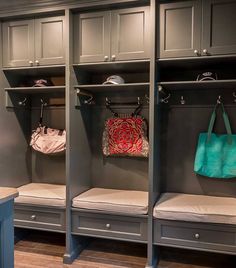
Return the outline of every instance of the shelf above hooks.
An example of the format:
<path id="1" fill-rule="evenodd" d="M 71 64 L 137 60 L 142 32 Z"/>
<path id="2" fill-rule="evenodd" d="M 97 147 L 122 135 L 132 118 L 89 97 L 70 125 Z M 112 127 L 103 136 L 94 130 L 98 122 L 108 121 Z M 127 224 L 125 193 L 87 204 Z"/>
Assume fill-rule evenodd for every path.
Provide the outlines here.
<path id="1" fill-rule="evenodd" d="M 100 84 L 82 85 L 76 85 L 75 88 L 78 89 L 84 90 L 88 90 L 91 92 L 97 93 L 102 92 L 109 92 L 120 91 L 124 90 L 124 91 L 128 90 L 137 91 L 145 90 L 149 91 L 150 82 L 143 82 L 141 83 L 131 83 L 117 84 L 119 85 L 113 84 Z"/>
<path id="2" fill-rule="evenodd" d="M 220 80 L 200 81 L 181 81 L 161 82 L 157 84 L 162 87 L 165 90 L 198 90 L 217 89 L 235 89 L 236 87 L 236 79 L 231 79 L 227 80 Z"/>

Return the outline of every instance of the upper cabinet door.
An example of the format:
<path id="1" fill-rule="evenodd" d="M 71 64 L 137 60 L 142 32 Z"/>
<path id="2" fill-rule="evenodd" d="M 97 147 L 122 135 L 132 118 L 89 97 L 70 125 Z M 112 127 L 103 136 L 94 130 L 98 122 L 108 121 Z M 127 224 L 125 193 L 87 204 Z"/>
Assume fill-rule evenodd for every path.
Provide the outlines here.
<path id="1" fill-rule="evenodd" d="M 161 4 L 160 7 L 160 58 L 175 57 L 183 57 L 198 56 L 200 55 L 201 29 L 201 1 L 197 0 L 195 1 L 178 2 L 167 4 Z"/>
<path id="2" fill-rule="evenodd" d="M 22 21 L 3 22 L 3 34 L 2 38 L 3 46 L 3 66 L 6 67 L 32 66 L 34 59 L 34 20 L 20 20 Z"/>
<path id="3" fill-rule="evenodd" d="M 206 55 L 232 54 L 236 54 L 236 0 L 203 0 L 203 29 L 202 48 L 202 52 Z"/>
<path id="4" fill-rule="evenodd" d="M 75 61 L 82 63 L 85 62 L 93 62 L 110 61 L 110 12 L 97 12 L 95 13 L 88 13 L 76 15 L 74 19 L 74 45 Z"/>
<path id="5" fill-rule="evenodd" d="M 112 38 L 111 49 L 111 60 L 127 60 L 142 59 L 149 58 L 150 37 L 149 32 L 149 7 L 140 7 L 138 8 L 129 8 L 120 10 L 112 11 L 112 21 L 111 34 Z"/>
<path id="6" fill-rule="evenodd" d="M 62 64 L 65 63 L 65 28 L 64 17 L 49 17 L 47 18 L 35 19 L 35 60 L 34 65 L 39 65 Z"/>

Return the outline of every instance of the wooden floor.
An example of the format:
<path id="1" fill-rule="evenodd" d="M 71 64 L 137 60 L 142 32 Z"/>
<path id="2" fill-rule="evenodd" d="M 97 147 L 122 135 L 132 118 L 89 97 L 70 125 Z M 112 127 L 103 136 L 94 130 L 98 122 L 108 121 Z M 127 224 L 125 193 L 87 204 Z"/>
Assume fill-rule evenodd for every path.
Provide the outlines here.
<path id="1" fill-rule="evenodd" d="M 65 249 L 64 240 L 64 236 L 65 235 L 32 231 L 15 244 L 15 268 L 60 268 L 64 267 L 79 268 L 144 268 L 146 263 L 146 245 L 134 244 L 125 242 L 97 239 L 92 240 L 89 244 L 83 251 L 78 259 L 71 265 L 62 265 L 62 257 Z M 236 256 L 231 256 L 205 253 L 175 249 L 163 248 L 161 251 L 161 259 L 158 268 L 236 268 Z"/>

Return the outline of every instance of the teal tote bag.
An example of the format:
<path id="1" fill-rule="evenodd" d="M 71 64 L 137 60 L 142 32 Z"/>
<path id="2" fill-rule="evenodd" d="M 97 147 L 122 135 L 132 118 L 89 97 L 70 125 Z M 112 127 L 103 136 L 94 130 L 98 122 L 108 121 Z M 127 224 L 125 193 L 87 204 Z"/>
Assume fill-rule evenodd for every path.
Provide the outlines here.
<path id="1" fill-rule="evenodd" d="M 207 133 L 200 133 L 196 153 L 194 167 L 194 172 L 200 175 L 213 178 L 223 178 L 221 179 L 236 178 L 236 135 L 232 135 L 231 127 L 228 116 L 226 112 L 222 103 L 215 106 L 211 117 Z M 221 109 L 227 134 L 222 135 L 218 135 L 212 132 L 216 118 L 216 110 L 219 105 L 221 106 Z"/>

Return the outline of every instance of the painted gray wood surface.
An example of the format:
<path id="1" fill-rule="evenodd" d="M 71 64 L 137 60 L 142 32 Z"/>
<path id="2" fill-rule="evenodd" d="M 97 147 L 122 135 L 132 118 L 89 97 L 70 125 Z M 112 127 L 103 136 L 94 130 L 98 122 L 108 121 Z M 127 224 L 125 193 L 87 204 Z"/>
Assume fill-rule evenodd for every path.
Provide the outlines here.
<path id="1" fill-rule="evenodd" d="M 35 65 L 44 65 L 57 64 L 61 64 L 65 63 L 65 37 L 64 39 L 65 31 L 65 27 L 64 16 L 54 17 L 39 18 L 35 20 Z"/>
<path id="2" fill-rule="evenodd" d="M 74 19 L 74 41 L 75 43 L 74 48 L 75 58 L 74 63 L 92 62 L 107 61 L 110 59 L 110 14 L 107 10 L 103 12 L 88 13 L 82 14 L 77 14 Z"/>
<path id="3" fill-rule="evenodd" d="M 14 222 L 15 227 L 18 227 L 30 229 L 34 229 L 57 232 L 65 232 L 66 227 L 65 226 L 65 208 L 45 206 L 41 206 L 26 204 L 15 204 L 14 209 L 15 209 Z"/>
<path id="4" fill-rule="evenodd" d="M 165 4 L 161 4 L 160 17 L 160 43 L 161 41 L 160 54 L 160 58 L 177 57 L 189 57 L 194 56 L 196 57 L 203 56 L 236 54 L 236 39 L 234 30 L 236 25 L 235 15 L 236 9 L 236 3 L 234 0 L 230 1 L 218 0 L 207 0 L 205 1 L 189 1 L 181 2 L 177 1 L 172 3 Z"/>
<path id="5" fill-rule="evenodd" d="M 65 75 L 66 81 L 66 123 L 67 137 L 66 160 L 66 251 L 63 257 L 63 263 L 72 263 L 74 259 L 78 257 L 79 254 L 86 245 L 86 239 L 73 235 L 71 230 L 72 226 L 71 205 L 72 199 L 79 194 L 87 190 L 91 187 L 90 174 L 91 153 L 86 129 L 83 127 L 84 123 L 84 119 L 81 115 L 81 111 L 75 108 L 75 92 L 74 85 L 77 84 L 77 79 L 72 65 L 74 60 L 73 45 L 73 16 L 72 11 L 66 10 L 66 53 L 66 71 Z M 87 108 L 87 119 L 89 116 L 89 111 Z"/>
<path id="6" fill-rule="evenodd" d="M 79 0 L 81 1 L 75 0 L 40 0 L 36 1 L 28 0 L 12 0 L 8 1 L 0 1 L 0 17 L 5 18 L 13 16 L 18 16 L 23 14 L 28 16 L 34 14 L 38 14 L 42 12 L 46 12 L 54 13 L 63 10 L 68 9 L 87 8 L 92 9 L 90 8 L 99 9 L 101 6 L 108 7 L 111 5 L 138 5 L 147 4 L 149 0 Z"/>
<path id="7" fill-rule="evenodd" d="M 197 56 L 200 54 L 201 30 L 201 1 L 195 0 L 196 1 L 173 2 L 175 3 L 161 4 L 160 7 L 160 58 L 171 57 L 184 57 Z"/>
<path id="8" fill-rule="evenodd" d="M 161 172 L 162 179 L 161 190 L 163 192 L 176 192 L 198 194 L 204 194 L 216 196 L 225 196 L 236 197 L 236 186 L 235 179 L 228 180 L 208 178 L 206 177 L 196 175 L 193 170 L 196 149 L 199 133 L 206 132 L 213 108 L 213 106 L 186 106 L 180 104 L 166 109 L 163 106 L 162 115 L 162 123 L 161 146 L 162 153 L 161 164 L 162 167 Z M 235 108 L 233 106 L 229 107 L 226 107 L 227 112 L 231 121 L 232 131 L 235 132 L 236 126 Z M 214 130 L 217 133 L 224 133 L 225 131 L 224 125 L 219 115 L 218 121 L 217 119 Z M 200 105 L 202 100 L 197 94 L 196 99 Z M 218 98 L 216 94 L 213 98 L 214 99 Z"/>
<path id="9" fill-rule="evenodd" d="M 155 219 L 154 230 L 154 244 L 162 245 L 192 249 L 202 250 L 214 252 L 218 252 L 236 255 L 236 242 L 235 240 L 236 230 L 234 225 L 217 224 L 189 222 L 172 221 Z"/>
<path id="10" fill-rule="evenodd" d="M 236 20 L 235 16 L 236 12 L 236 2 L 233 0 L 229 1 L 219 0 L 205 0 L 207 1 L 202 1 L 203 5 L 203 22 L 202 45 L 202 55 L 213 55 L 232 54 L 236 54 L 236 37 L 235 32 L 236 24 Z"/>
<path id="11" fill-rule="evenodd" d="M 122 60 L 144 59 L 149 57 L 149 7 L 140 7 L 136 8 L 120 9 L 110 11 L 98 12 L 79 14 L 75 16 L 74 27 L 75 45 L 74 47 L 75 59 L 74 63 L 111 61 Z"/>
<path id="12" fill-rule="evenodd" d="M 150 54 L 150 28 L 149 7 L 140 7 L 136 8 L 126 8 L 128 9 L 115 10 L 111 12 L 111 61 L 143 59 L 149 58 Z"/>
<path id="13" fill-rule="evenodd" d="M 65 30 L 63 17 L 45 17 L 47 18 L 42 18 L 27 20 L 11 21 L 3 23 L 3 67 L 34 66 L 56 64 L 60 64 L 64 63 L 64 39 L 63 35 Z"/>
<path id="14" fill-rule="evenodd" d="M 3 35 L 2 39 L 3 43 L 3 49 L 2 53 L 3 57 L 3 67 L 7 67 L 29 66 L 33 65 L 34 59 L 34 20 L 20 20 L 18 21 L 11 21 L 3 23 Z"/>
<path id="15" fill-rule="evenodd" d="M 164 145 L 164 154 L 163 159 L 167 164 L 162 171 L 162 190 L 159 186 L 160 177 L 159 173 L 162 166 L 159 162 L 160 156 L 158 152 L 159 147 L 160 133 L 158 128 L 160 111 L 158 104 L 159 95 L 156 88 L 157 72 L 155 62 L 158 43 L 158 38 L 151 39 L 150 98 L 150 111 L 144 110 L 145 117 L 149 117 L 150 131 L 151 156 L 149 161 L 136 159 L 130 161 L 119 159 L 118 161 L 104 159 L 101 154 L 101 136 L 104 120 L 108 115 L 105 109 L 87 107 L 81 105 L 78 110 L 74 108 L 75 97 L 74 92 L 74 86 L 80 81 L 87 80 L 82 76 L 86 73 L 74 71 L 73 65 L 75 56 L 73 52 L 73 22 L 74 12 L 79 15 L 79 9 L 72 12 L 67 7 L 82 7 L 94 5 L 94 11 L 103 4 L 104 9 L 116 8 L 118 18 L 121 10 L 125 10 L 124 16 L 119 22 L 126 24 L 125 17 L 129 21 L 133 21 L 129 13 L 130 9 L 126 8 L 126 3 L 137 3 L 137 1 L 80 1 L 44 1 L 37 2 L 28 0 L 22 2 L 18 1 L 17 6 L 24 2 L 23 6 L 19 7 L 21 14 L 32 14 L 57 10 L 61 10 L 66 6 L 65 31 L 66 35 L 65 39 L 66 71 L 66 121 L 63 112 L 49 111 L 47 123 L 59 121 L 59 125 L 65 123 L 67 131 L 66 173 L 67 193 L 66 222 L 66 240 L 67 248 L 64 258 L 64 262 L 71 262 L 86 244 L 80 235 L 71 233 L 71 201 L 73 197 L 94 186 L 149 190 L 149 215 L 148 252 L 149 256 L 147 267 L 154 267 L 157 257 L 157 249 L 153 243 L 153 227 L 152 208 L 161 191 L 172 190 L 195 193 L 207 192 L 208 194 L 229 195 L 234 195 L 236 186 L 232 183 L 224 184 L 219 181 L 211 181 L 197 178 L 192 172 L 192 168 L 194 141 L 189 141 L 187 133 L 192 137 L 197 137 L 197 132 L 201 129 L 195 129 L 188 132 L 188 122 L 195 121 L 204 121 L 202 112 L 198 117 L 195 111 L 188 112 L 178 111 L 168 114 L 164 111 L 163 116 L 169 120 L 161 123 L 163 128 L 162 146 Z M 7 149 L 3 142 L 1 148 L 3 153 L 0 157 L 4 164 L 1 184 L 20 184 L 28 182 L 32 172 L 31 162 L 25 162 L 25 154 L 21 154 L 28 146 L 32 121 L 37 117 L 38 111 L 34 111 L 31 116 L 29 112 L 21 110 L 10 114 L 6 112 L 3 103 L 2 107 L 2 125 L 7 137 L 11 134 Z M 54 161 L 41 161 L 41 167 L 45 166 L 47 170 L 44 174 L 33 174 L 34 180 L 47 178 L 52 182 L 63 183 L 64 159 L 54 163 L 53 168 L 49 168 Z M 195 41 L 189 37 L 185 39 L 181 38 L 182 31 L 179 36 L 175 36 L 186 51 L 192 56 L 194 51 L 193 45 Z M 117 52 L 120 59 L 133 59 L 129 47 L 132 41 Z M 151 0 L 151 33 L 153 38 L 155 31 L 155 3 Z M 6 11 L 3 15 L 4 8 L 8 8 L 17 1 L 4 2 L 0 12 L 0 16 L 7 16 Z M 192 3 L 188 8 L 182 9 L 189 22 L 192 17 Z M 185 29 L 193 34 L 199 31 L 199 16 L 192 32 L 189 28 Z M 1 71 L 1 82 L 4 87 L 9 87 L 10 82 L 6 80 Z M 178 154 L 180 149 L 188 165 L 182 165 Z M 181 49 L 177 52 L 173 52 L 173 57 L 181 57 L 181 51 L 186 55 Z M 125 34 L 120 36 L 116 34 L 117 40 L 122 41 Z M 179 121 L 183 122 L 183 129 L 179 130 Z M 12 15 L 19 14 L 16 10 L 12 9 Z M 126 27 L 128 38 L 131 30 Z M 177 17 L 183 19 L 181 15 L 177 10 Z M 187 144 L 183 150 L 183 138 Z M 138 41 L 140 32 L 135 32 Z M 168 143 L 166 143 L 164 135 L 168 136 Z M 8 165 L 12 166 L 11 170 L 4 167 Z M 182 135 L 177 136 L 173 129 Z M 186 116 L 186 123 L 181 119 Z M 125 51 L 123 58 L 120 52 Z M 42 228 L 36 225 L 31 228 Z M 229 16 L 230 24 L 233 16 Z M 125 169 L 129 169 L 129 173 L 125 173 Z M 120 5 L 110 6 L 119 2 Z M 188 5 L 187 0 L 182 5 Z M 182 23 L 186 28 L 188 23 Z M 4 96 L 0 95 L 2 103 Z M 214 250 L 212 245 L 208 250 Z M 83 99 L 79 97 L 79 104 Z M 179 242 L 174 246 L 181 246 Z M 174 147 L 177 153 L 173 154 Z M 204 246 L 198 248 L 205 250 Z M 220 16 L 216 21 L 221 21 Z M 85 14 L 85 8 L 81 13 Z M 214 38 L 218 38 L 217 33 Z M 106 92 L 102 97 L 106 97 Z M 42 213 L 47 213 L 43 209 Z M 45 219 L 50 215 L 45 215 Z M 198 8 L 194 11 L 199 12 Z M 57 172 L 52 171 L 56 168 Z M 23 212 L 20 217 L 24 216 Z"/>
<path id="16" fill-rule="evenodd" d="M 14 237 L 13 216 L 13 209 L 14 211 L 13 204 L 14 202 L 13 199 L 4 203 L 0 204 L 0 267 L 3 268 L 13 268 L 14 266 Z"/>
<path id="17" fill-rule="evenodd" d="M 85 210 L 85 212 L 73 209 L 72 216 L 72 233 L 80 235 L 86 235 L 90 236 L 107 238 L 118 239 L 129 241 L 147 242 L 147 218 L 128 215 L 111 215 L 105 213 L 101 213 L 91 212 Z"/>
<path id="18" fill-rule="evenodd" d="M 1 134 L 0 145 L 0 163 L 1 172 L 0 176 L 1 186 L 18 187 L 29 182 L 29 178 L 31 175 L 31 159 L 30 154 L 27 148 L 28 146 L 28 138 L 30 134 L 30 117 L 28 113 L 23 109 L 18 110 L 17 114 L 15 114 L 14 109 L 5 109 L 5 94 L 4 90 L 0 90 L 0 130 Z M 9 83 L 2 71 L 0 73 L 0 85 L 2 89 L 5 87 L 9 87 Z M 1 52 L 2 50 L 2 41 L 0 42 Z M 2 66 L 2 59 L 1 61 L 1 68 Z M 2 40 L 2 35 L 0 38 Z"/>

